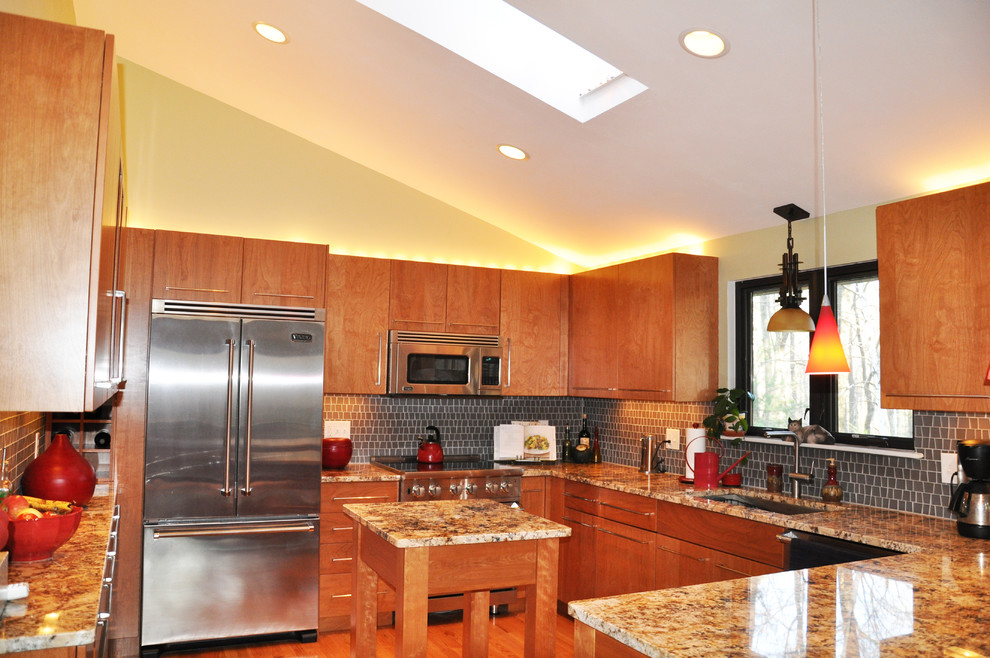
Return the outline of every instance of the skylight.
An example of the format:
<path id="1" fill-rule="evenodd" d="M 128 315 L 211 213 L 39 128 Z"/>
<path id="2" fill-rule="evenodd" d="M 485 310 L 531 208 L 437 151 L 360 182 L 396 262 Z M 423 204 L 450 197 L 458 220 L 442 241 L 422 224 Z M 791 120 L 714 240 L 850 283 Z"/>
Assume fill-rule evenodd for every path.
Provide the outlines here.
<path id="1" fill-rule="evenodd" d="M 435 42 L 566 114 L 583 123 L 644 91 L 647 87 L 578 45 L 501 0 L 357 0 L 362 4 Z"/>

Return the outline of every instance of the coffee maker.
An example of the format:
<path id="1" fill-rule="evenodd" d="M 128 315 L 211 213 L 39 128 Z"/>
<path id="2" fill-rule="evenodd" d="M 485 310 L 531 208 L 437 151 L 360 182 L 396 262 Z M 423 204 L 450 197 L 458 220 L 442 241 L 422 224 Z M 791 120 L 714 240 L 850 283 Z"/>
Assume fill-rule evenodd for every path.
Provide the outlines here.
<path id="1" fill-rule="evenodd" d="M 959 462 L 966 477 L 957 486 L 952 493 L 949 509 L 958 515 L 957 528 L 960 535 L 973 538 L 990 539 L 990 439 L 966 439 L 958 442 L 958 456 Z"/>

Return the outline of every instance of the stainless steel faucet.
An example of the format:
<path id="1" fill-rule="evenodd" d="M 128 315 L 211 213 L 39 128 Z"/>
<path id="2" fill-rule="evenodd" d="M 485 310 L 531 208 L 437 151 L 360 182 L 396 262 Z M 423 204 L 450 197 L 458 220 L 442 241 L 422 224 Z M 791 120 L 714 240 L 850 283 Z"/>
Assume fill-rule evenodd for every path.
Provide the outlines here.
<path id="1" fill-rule="evenodd" d="M 792 494 L 795 499 L 800 498 L 800 486 L 802 482 L 810 483 L 813 479 L 813 464 L 807 473 L 801 472 L 800 467 L 800 441 L 795 433 L 787 430 L 768 430 L 763 434 L 769 438 L 779 438 L 790 437 L 794 444 L 794 459 L 792 472 L 788 473 L 792 488 Z"/>

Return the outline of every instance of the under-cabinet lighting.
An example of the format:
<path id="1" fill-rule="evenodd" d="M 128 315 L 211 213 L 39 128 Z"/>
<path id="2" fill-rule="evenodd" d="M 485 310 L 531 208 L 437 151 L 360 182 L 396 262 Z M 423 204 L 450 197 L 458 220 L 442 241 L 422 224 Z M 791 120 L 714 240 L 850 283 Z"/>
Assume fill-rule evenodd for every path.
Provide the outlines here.
<path id="1" fill-rule="evenodd" d="M 358 0 L 361 4 L 431 40 L 575 119 L 583 123 L 643 92 L 648 87 L 626 75 L 622 71 L 502 0 Z"/>

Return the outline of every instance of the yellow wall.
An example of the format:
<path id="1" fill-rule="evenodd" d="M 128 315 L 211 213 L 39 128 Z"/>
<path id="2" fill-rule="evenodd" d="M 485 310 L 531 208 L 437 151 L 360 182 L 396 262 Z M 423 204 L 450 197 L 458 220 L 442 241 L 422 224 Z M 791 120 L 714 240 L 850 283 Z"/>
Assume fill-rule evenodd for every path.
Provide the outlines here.
<path id="1" fill-rule="evenodd" d="M 372 170 L 133 63 L 120 62 L 123 104 L 129 216 L 128 226 L 223 234 L 330 244 L 332 253 L 350 254 L 567 273 L 577 266 L 502 230 Z"/>

